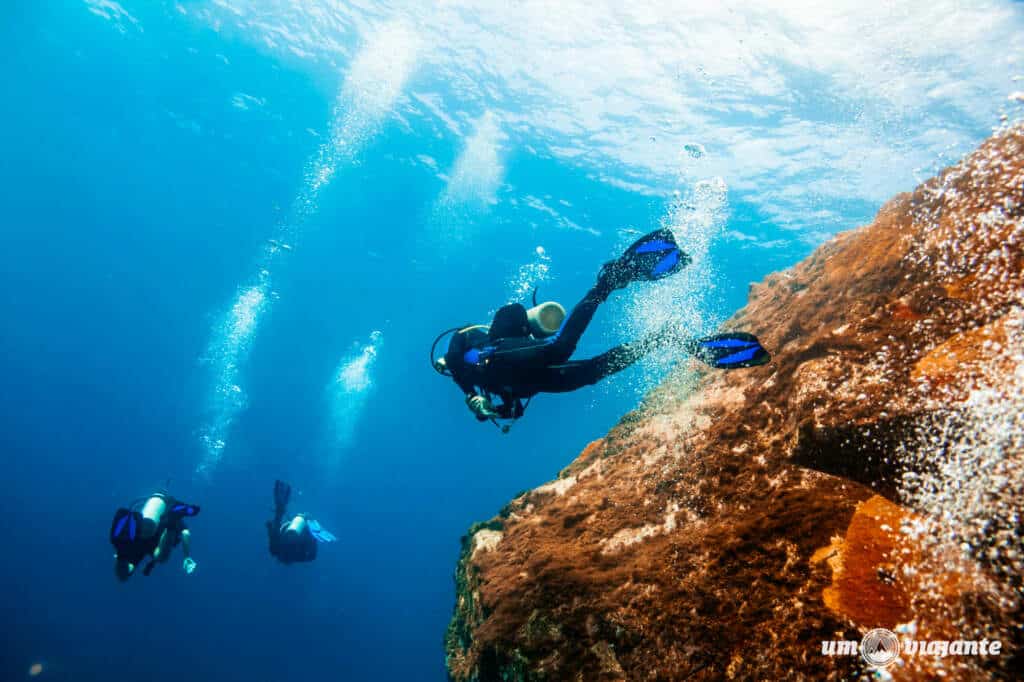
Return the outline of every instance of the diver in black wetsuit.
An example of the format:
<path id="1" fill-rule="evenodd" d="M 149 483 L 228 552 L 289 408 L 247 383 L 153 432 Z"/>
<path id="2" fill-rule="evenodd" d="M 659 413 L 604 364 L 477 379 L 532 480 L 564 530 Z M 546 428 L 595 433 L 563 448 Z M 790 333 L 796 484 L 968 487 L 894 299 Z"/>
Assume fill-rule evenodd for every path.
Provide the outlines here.
<path id="1" fill-rule="evenodd" d="M 110 541 L 115 548 L 115 573 L 121 581 L 126 581 L 146 557 L 152 557 L 143 570 L 144 575 L 149 576 L 156 563 L 168 561 L 172 548 L 182 544 L 184 556 L 183 569 L 187 574 L 192 574 L 198 565 L 190 555 L 191 535 L 183 519 L 199 514 L 199 506 L 183 503 L 162 492 L 158 492 L 149 497 L 138 500 L 128 507 L 118 509 L 111 524 Z"/>
<path id="2" fill-rule="evenodd" d="M 291 489 L 288 484 L 277 480 L 274 489 L 275 513 L 273 520 L 266 522 L 270 553 L 284 564 L 310 562 L 316 559 L 319 543 L 335 542 L 336 538 L 316 521 L 305 514 L 299 514 L 285 520 L 286 508 L 290 499 Z"/>
<path id="3" fill-rule="evenodd" d="M 554 321 L 538 319 L 551 312 L 550 303 L 527 310 L 521 304 L 509 304 L 498 310 L 490 326 L 476 325 L 445 331 L 435 342 L 435 346 L 445 334 L 454 332 L 445 356 L 433 362 L 436 371 L 452 378 L 464 393 L 467 405 L 479 421 L 520 418 L 529 399 L 541 392 L 554 393 L 574 391 L 628 367 L 659 346 L 675 342 L 688 352 L 715 367 L 726 369 L 759 365 L 769 361 L 770 356 L 753 335 L 741 332 L 721 334 L 701 339 L 685 339 L 674 325 L 668 325 L 658 332 L 638 341 L 619 345 L 593 358 L 572 361 L 570 357 L 600 304 L 614 291 L 636 281 L 655 281 L 676 273 L 689 263 L 691 259 L 679 248 L 670 230 L 661 229 L 644 236 L 629 247 L 621 257 L 603 265 L 596 283 L 563 321 L 556 313 Z"/>

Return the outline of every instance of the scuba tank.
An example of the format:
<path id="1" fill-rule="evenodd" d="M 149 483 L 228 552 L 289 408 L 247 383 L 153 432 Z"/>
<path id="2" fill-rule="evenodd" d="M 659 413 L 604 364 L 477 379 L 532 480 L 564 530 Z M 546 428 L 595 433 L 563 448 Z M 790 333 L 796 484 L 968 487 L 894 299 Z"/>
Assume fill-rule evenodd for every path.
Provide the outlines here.
<path id="1" fill-rule="evenodd" d="M 537 338 L 546 338 L 556 333 L 560 328 L 566 316 L 566 312 L 563 306 L 553 301 L 537 304 L 527 310 L 527 318 L 533 335 Z"/>
<path id="2" fill-rule="evenodd" d="M 280 535 L 278 557 L 285 563 L 313 561 L 316 557 L 318 543 L 313 531 L 313 525 L 317 522 L 308 520 L 305 514 L 298 514 L 289 521 L 282 524 Z"/>
<path id="3" fill-rule="evenodd" d="M 296 536 L 301 536 L 307 529 L 307 522 L 305 516 L 301 514 L 294 517 L 285 527 L 282 534 L 293 534 Z"/>
<path id="4" fill-rule="evenodd" d="M 140 535 L 145 538 L 152 537 L 155 533 L 161 522 L 163 515 L 167 508 L 167 502 L 165 497 L 161 493 L 156 493 L 147 499 L 141 510 Z"/>

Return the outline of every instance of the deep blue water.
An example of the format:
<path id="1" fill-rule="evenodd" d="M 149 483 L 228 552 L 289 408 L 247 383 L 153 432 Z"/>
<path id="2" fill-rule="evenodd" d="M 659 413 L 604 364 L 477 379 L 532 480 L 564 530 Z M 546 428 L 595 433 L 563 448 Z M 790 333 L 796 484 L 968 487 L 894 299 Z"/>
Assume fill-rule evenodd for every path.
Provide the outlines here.
<path id="1" fill-rule="evenodd" d="M 495 202 L 463 207 L 438 220 L 434 209 L 465 143 L 430 116 L 385 116 L 369 132 L 354 162 L 341 161 L 302 225 L 293 250 L 273 261 L 273 292 L 237 373 L 248 402 L 226 429 L 224 451 L 208 475 L 198 474 L 218 360 L 208 350 L 239 290 L 255 283 L 266 241 L 277 237 L 306 181 L 302 176 L 333 123 L 335 100 L 359 35 L 342 34 L 337 70 L 279 53 L 227 23 L 216 32 L 196 13 L 204 4 L 121 3 L 145 30 L 92 13 L 104 3 L 19 3 L 5 29 L 0 267 L 0 443 L 4 465 L 4 624 L 0 679 L 24 679 L 31 664 L 43 663 L 42 680 L 443 680 L 442 637 L 454 602 L 452 577 L 461 534 L 475 521 L 489 518 L 518 491 L 544 483 L 633 406 L 653 376 L 637 368 L 578 394 L 539 398 L 508 437 L 472 420 L 454 387 L 427 367 L 427 348 L 439 330 L 485 316 L 507 299 L 516 268 L 534 261 L 539 244 L 551 258 L 544 293 L 571 305 L 633 230 L 650 230 L 671 213 L 671 193 L 630 191 L 601 179 L 617 172 L 544 151 L 551 140 L 530 140 L 530 131 L 507 125 Z M 796 261 L 829 234 L 869 220 L 878 202 L 851 190 L 849 198 L 819 201 L 834 214 L 819 234 L 793 233 L 748 190 L 728 190 L 727 207 L 713 217 L 706 257 L 694 264 L 711 272 L 709 287 L 693 294 L 708 329 L 744 303 L 748 284 Z M 185 577 L 177 554 L 150 577 L 116 583 L 106 534 L 113 509 L 166 484 L 175 495 L 203 506 L 192 523 L 197 573 Z M 298 492 L 294 510 L 311 510 L 340 540 L 311 565 L 283 567 L 268 556 L 264 528 L 275 477 L 291 481 Z M 333 379 L 343 358 L 360 352 L 374 330 L 382 334 L 365 388 L 332 401 Z M 622 317 L 633 309 L 620 301 L 601 312 L 579 351 L 584 356 L 624 339 Z M 525 197 L 538 197 L 598 235 L 562 227 L 550 214 L 524 208 Z M 848 114 L 822 100 L 793 107 L 810 120 Z M 445 78 L 426 67 L 411 77 L 406 89 L 445 88 Z M 983 139 L 987 126 L 974 121 L 957 133 L 968 142 Z M 245 109 L 233 104 L 238 93 L 256 93 L 267 105 Z M 757 249 L 726 234 L 729 229 L 778 246 Z M 349 420 L 352 432 L 340 443 L 329 436 L 340 417 Z M 410 160 L 421 154 L 435 158 L 440 174 Z M 617 169 L 632 183 L 644 173 Z M 914 185 L 906 176 L 888 194 Z M 694 187 L 685 179 L 678 184 L 685 198 Z"/>

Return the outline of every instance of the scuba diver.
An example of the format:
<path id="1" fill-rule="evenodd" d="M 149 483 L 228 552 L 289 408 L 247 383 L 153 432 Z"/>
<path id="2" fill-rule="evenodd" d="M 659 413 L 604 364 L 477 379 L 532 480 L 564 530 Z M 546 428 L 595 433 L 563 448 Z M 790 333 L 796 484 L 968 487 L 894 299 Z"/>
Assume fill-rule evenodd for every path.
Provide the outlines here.
<path id="1" fill-rule="evenodd" d="M 134 502 L 127 508 L 118 508 L 111 524 L 110 541 L 115 549 L 115 573 L 121 581 L 126 581 L 147 556 L 151 558 L 143 570 L 144 575 L 149 576 L 157 562 L 167 562 L 174 546 L 182 544 L 184 556 L 183 569 L 190 576 L 198 565 L 190 556 L 190 532 L 184 522 L 185 517 L 197 516 L 200 506 L 183 503 L 163 492 L 158 492 L 147 498 L 142 498 Z"/>
<path id="2" fill-rule="evenodd" d="M 283 563 L 287 564 L 312 561 L 316 558 L 318 543 L 328 543 L 336 541 L 336 537 L 306 514 L 298 514 L 285 521 L 286 508 L 290 499 L 291 487 L 287 483 L 277 480 L 274 487 L 275 516 L 273 520 L 266 522 L 270 553 Z"/>
<path id="3" fill-rule="evenodd" d="M 766 364 L 771 356 L 752 334 L 741 332 L 725 333 L 699 339 L 686 338 L 674 322 L 638 341 L 622 344 L 590 359 L 569 360 L 598 307 L 613 292 L 637 281 L 656 281 L 675 274 L 690 263 L 690 257 L 680 249 L 669 229 L 659 229 L 638 239 L 619 258 L 603 264 L 595 284 L 566 318 L 564 308 L 556 302 L 535 303 L 529 310 L 517 302 L 498 309 L 490 325 L 469 325 L 445 330 L 435 340 L 431 350 L 431 364 L 437 372 L 452 379 L 462 391 L 467 405 L 478 421 L 491 421 L 507 434 L 510 424 L 500 425 L 497 420 L 515 420 L 522 417 L 531 398 L 538 393 L 572 392 L 627 368 L 653 350 L 673 343 L 714 368 L 731 369 Z M 453 334 L 446 353 L 435 360 L 436 345 L 448 334 Z"/>

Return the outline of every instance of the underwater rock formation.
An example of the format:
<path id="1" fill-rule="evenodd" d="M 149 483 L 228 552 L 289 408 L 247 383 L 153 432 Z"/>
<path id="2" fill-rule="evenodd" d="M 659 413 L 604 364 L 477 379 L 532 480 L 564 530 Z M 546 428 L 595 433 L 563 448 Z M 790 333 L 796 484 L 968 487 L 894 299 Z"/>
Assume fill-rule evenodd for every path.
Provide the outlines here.
<path id="1" fill-rule="evenodd" d="M 681 367 L 603 438 L 589 445 L 554 481 L 518 496 L 496 517 L 469 530 L 456 571 L 457 600 L 446 638 L 448 670 L 454 680 L 570 680 L 855 679 L 869 670 L 859 656 L 823 656 L 823 640 L 859 640 L 868 630 L 882 626 L 919 639 L 1002 639 L 1002 657 L 903 657 L 886 672 L 896 679 L 1007 677 L 1020 668 L 1021 540 L 1020 500 L 1024 498 L 1024 320 L 1024 126 L 1003 130 L 955 166 L 884 206 L 872 224 L 838 235 L 798 265 L 751 287 L 748 304 L 723 326 L 755 332 L 775 354 L 768 366 L 733 372 L 705 371 L 691 364 Z"/>

